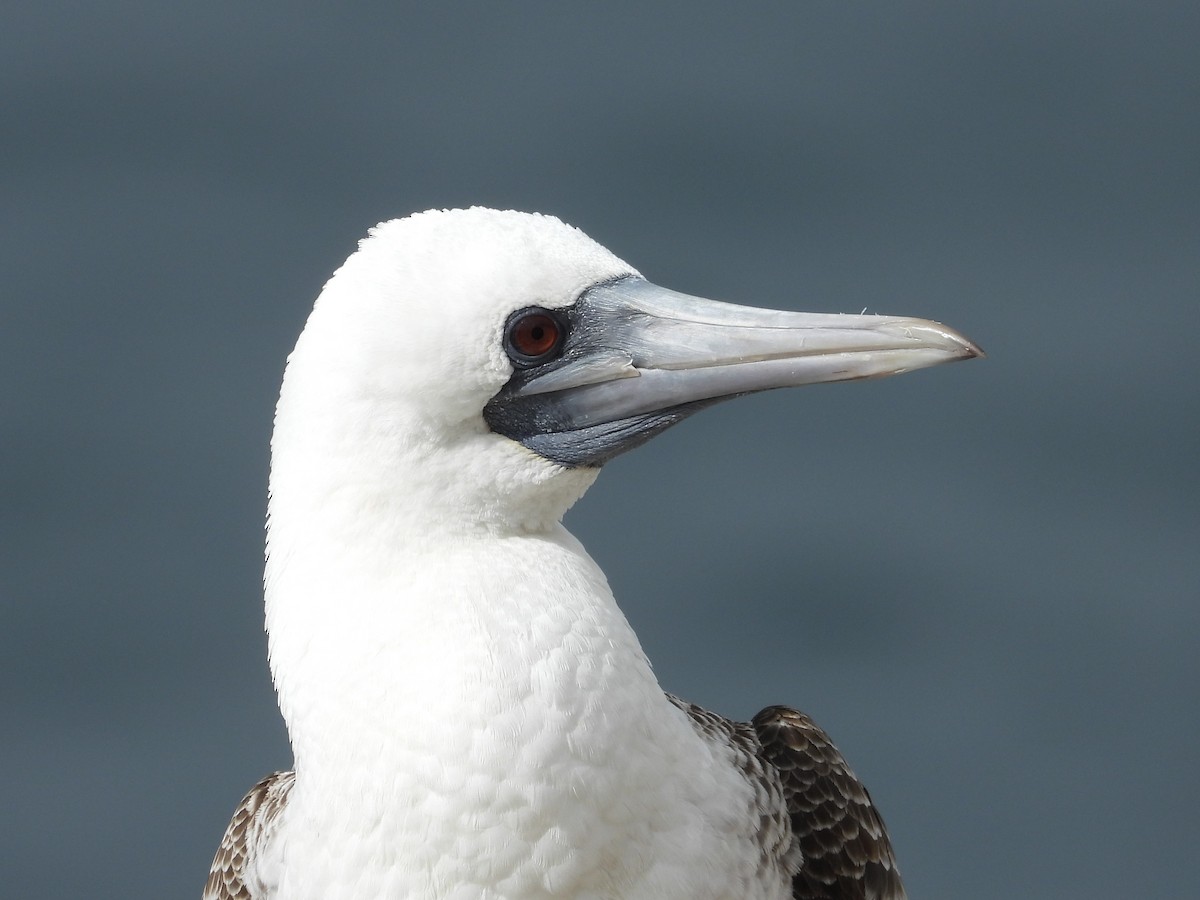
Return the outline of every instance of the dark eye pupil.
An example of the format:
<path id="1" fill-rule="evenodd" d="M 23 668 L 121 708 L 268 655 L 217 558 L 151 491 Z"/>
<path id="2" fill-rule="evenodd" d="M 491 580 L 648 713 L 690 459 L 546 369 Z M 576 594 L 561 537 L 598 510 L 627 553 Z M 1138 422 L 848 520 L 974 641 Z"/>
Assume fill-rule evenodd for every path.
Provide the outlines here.
<path id="1" fill-rule="evenodd" d="M 511 348 L 522 357 L 531 360 L 547 355 L 557 348 L 560 341 L 561 329 L 556 319 L 546 312 L 529 312 L 520 316 L 509 327 L 509 340 Z"/>

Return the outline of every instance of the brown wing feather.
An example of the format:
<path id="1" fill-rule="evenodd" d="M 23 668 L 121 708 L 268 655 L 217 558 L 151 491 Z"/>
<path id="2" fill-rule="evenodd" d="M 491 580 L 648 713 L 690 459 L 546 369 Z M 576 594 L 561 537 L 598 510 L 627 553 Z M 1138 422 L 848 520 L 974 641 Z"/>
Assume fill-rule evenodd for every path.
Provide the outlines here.
<path id="1" fill-rule="evenodd" d="M 214 858 L 201 900 L 256 900 L 251 888 L 246 882 L 248 863 L 259 848 L 267 830 L 284 806 L 294 780 L 294 772 L 276 772 L 262 780 L 250 790 L 236 809 Z"/>
<path id="2" fill-rule="evenodd" d="M 772 706 L 763 710 L 751 720 L 761 745 L 761 756 L 779 772 L 794 839 L 802 853 L 802 864 L 793 877 L 794 900 L 902 900 L 906 897 L 886 828 L 868 793 L 825 732 L 806 715 L 788 707 Z"/>

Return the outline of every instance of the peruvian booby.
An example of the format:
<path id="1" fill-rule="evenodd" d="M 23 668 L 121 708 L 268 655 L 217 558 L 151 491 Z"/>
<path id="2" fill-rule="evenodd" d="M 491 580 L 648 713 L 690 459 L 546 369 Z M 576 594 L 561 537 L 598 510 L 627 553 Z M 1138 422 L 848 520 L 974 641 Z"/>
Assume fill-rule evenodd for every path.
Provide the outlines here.
<path id="1" fill-rule="evenodd" d="M 920 319 L 769 311 L 724 304 L 660 288 L 579 231 L 550 216 L 478 209 L 425 212 L 377 226 L 325 286 L 286 366 L 272 442 L 265 591 L 270 667 L 294 752 L 294 771 L 272 774 L 247 794 L 225 833 L 205 888 L 205 900 L 551 900 L 781 900 L 785 898 L 900 898 L 905 896 L 885 828 L 867 793 L 823 731 L 795 709 L 770 706 L 746 724 L 731 721 L 665 694 L 600 570 L 559 521 L 609 459 L 718 400 L 777 387 L 882 376 L 981 355 L 975 345 L 947 327 Z"/>

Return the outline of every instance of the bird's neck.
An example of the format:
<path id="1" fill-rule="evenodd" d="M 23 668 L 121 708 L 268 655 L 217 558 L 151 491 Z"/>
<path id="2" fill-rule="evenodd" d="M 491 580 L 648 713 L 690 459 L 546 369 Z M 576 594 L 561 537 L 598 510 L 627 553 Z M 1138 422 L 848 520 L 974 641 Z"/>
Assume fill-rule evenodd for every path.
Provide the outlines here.
<path id="1" fill-rule="evenodd" d="M 266 589 L 272 668 L 296 757 L 296 778 L 286 810 L 288 840 L 276 851 L 286 856 L 281 896 L 317 896 L 323 878 L 361 886 L 356 896 L 444 897 L 445 884 L 500 885 L 489 897 L 545 897 L 552 882 L 555 896 L 612 896 L 613 884 L 627 886 L 620 895 L 640 898 L 674 896 L 681 873 L 656 862 L 684 847 L 681 870 L 694 874 L 688 897 L 725 897 L 706 875 L 758 856 L 727 827 L 753 808 L 752 786 L 731 760 L 713 767 L 713 751 L 663 693 L 599 570 L 562 526 L 545 533 L 488 537 L 467 535 L 391 548 L 386 561 L 364 552 L 322 557 L 314 547 L 292 553 L 274 540 Z"/>
<path id="2" fill-rule="evenodd" d="M 565 739 L 586 715 L 598 723 L 624 721 L 662 703 L 662 693 L 600 570 L 561 525 L 540 534 L 413 535 L 404 545 L 395 545 L 396 535 L 355 532 L 356 541 L 296 533 L 273 520 L 266 583 L 266 607 L 272 671 L 302 777 L 371 779 L 381 772 L 415 771 L 449 747 L 468 747 L 502 767 L 527 764 L 521 757 L 541 738 Z M 562 721 L 548 722 L 540 717 L 549 709 Z"/>
<path id="3" fill-rule="evenodd" d="M 499 766 L 510 763 L 532 740 L 528 729 L 542 727 L 529 710 L 558 708 L 568 719 L 586 710 L 603 718 L 603 707 L 633 706 L 660 692 L 639 645 L 597 566 L 558 521 L 596 476 L 594 471 L 561 469 L 480 427 L 465 427 L 434 445 L 417 429 L 320 397 L 297 407 L 286 379 L 273 442 L 266 578 L 266 612 L 271 668 L 296 757 L 299 785 L 312 782 L 314 772 L 367 779 L 381 772 L 420 771 L 420 758 L 491 735 L 481 752 Z M 289 380 L 305 372 L 289 368 Z"/>

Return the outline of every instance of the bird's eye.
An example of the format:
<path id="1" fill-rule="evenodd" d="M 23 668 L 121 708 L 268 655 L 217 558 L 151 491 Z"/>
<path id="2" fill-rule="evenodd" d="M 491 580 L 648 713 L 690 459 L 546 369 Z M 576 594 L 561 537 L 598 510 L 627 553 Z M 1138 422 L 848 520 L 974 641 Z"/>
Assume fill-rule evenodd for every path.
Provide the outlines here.
<path id="1" fill-rule="evenodd" d="M 565 335 L 565 327 L 554 314 L 547 310 L 535 307 L 522 310 L 512 315 L 507 323 L 505 335 L 505 349 L 511 359 L 520 366 L 528 366 L 546 361 L 560 351 Z"/>

